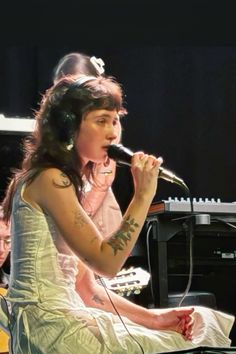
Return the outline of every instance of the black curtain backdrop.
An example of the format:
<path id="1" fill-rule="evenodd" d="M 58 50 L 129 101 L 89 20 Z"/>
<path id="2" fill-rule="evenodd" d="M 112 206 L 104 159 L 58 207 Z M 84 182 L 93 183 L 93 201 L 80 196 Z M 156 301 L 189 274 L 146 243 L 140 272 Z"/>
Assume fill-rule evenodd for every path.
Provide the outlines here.
<path id="1" fill-rule="evenodd" d="M 30 46 L 11 46 L 3 48 L 0 52 L 0 73 L 1 81 L 0 112 L 7 117 L 32 117 L 43 93 L 51 84 L 52 71 L 59 58 L 68 52 L 77 51 L 103 58 L 106 64 L 106 72 L 113 75 L 122 83 L 126 96 L 126 106 L 129 113 L 123 122 L 123 144 L 134 150 L 142 150 L 164 157 L 163 166 L 170 169 L 183 178 L 190 190 L 193 197 L 213 199 L 219 198 L 225 202 L 234 202 L 236 198 L 235 178 L 236 174 L 235 143 L 236 89 L 236 46 L 212 46 L 130 45 L 118 46 L 60 46 L 52 48 L 34 45 Z M 132 193 L 132 181 L 128 167 L 119 167 L 114 189 L 123 211 Z M 169 197 L 185 197 L 184 191 L 177 186 L 161 180 L 155 200 L 165 199 Z M 1 166 L 4 166 L 4 157 L 0 155 Z"/>
<path id="2" fill-rule="evenodd" d="M 185 180 L 193 197 L 198 198 L 219 199 L 223 202 L 236 202 L 235 176 L 236 172 L 235 148 L 236 144 L 235 134 L 236 128 L 235 120 L 236 114 L 236 46 L 193 46 L 138 44 L 130 45 L 74 45 L 46 47 L 41 45 L 9 46 L 0 50 L 0 113 L 8 117 L 33 117 L 33 112 L 38 109 L 41 96 L 52 83 L 52 71 L 57 61 L 68 52 L 77 51 L 103 58 L 106 64 L 106 73 L 114 76 L 122 83 L 126 96 L 126 104 L 129 114 L 123 121 L 123 144 L 134 150 L 142 150 L 164 157 L 163 166 L 170 169 Z M 211 291 L 215 293 L 219 309 L 235 314 L 235 268 L 217 266 L 210 274 L 213 278 L 212 284 L 207 275 L 196 289 Z M 0 182 L 1 198 L 11 168 L 17 165 L 22 154 L 20 150 L 22 137 L 0 134 Z M 129 167 L 118 167 L 117 176 L 113 188 L 123 212 L 132 196 L 132 180 Z M 160 180 L 158 191 L 154 199 L 156 201 L 170 197 L 186 197 L 185 192 L 176 185 Z M 228 252 L 234 252 L 235 248 L 230 247 L 225 239 L 225 247 Z M 236 345 L 236 328 L 233 328 L 231 338 Z M 141 241 L 145 239 L 146 235 L 141 235 Z"/>
<path id="3" fill-rule="evenodd" d="M 123 121 L 123 144 L 134 150 L 142 150 L 164 157 L 164 167 L 168 168 L 184 179 L 193 197 L 205 199 L 220 198 L 222 202 L 236 202 L 235 178 L 236 174 L 235 144 L 236 88 L 236 57 L 235 12 L 234 7 L 227 1 L 144 0 L 129 1 L 103 0 L 96 1 L 70 0 L 64 2 L 39 0 L 27 1 L 21 2 L 5 2 L 0 23 L 0 114 L 11 117 L 32 117 L 44 92 L 51 84 L 52 71 L 57 61 L 68 52 L 77 51 L 103 58 L 106 65 L 106 73 L 114 76 L 123 84 L 129 114 Z M 218 308 L 235 314 L 234 266 L 230 267 L 224 258 L 222 265 L 213 266 L 212 272 L 205 268 L 206 273 L 193 290 L 202 290 L 211 291 L 215 294 Z M 0 201 L 12 166 L 17 166 L 22 155 L 20 151 L 22 136 L 0 134 Z M 132 179 L 128 167 L 119 167 L 113 189 L 123 212 L 132 196 Z M 172 197 L 185 198 L 185 192 L 176 185 L 160 180 L 155 201 Z M 222 251 L 234 252 L 235 246 L 225 239 L 219 237 L 222 242 Z M 142 304 L 149 301 L 149 294 L 146 299 L 145 289 L 138 301 Z M 146 237 L 145 231 L 139 239 L 138 249 L 141 249 Z M 235 325 L 232 333 L 233 345 L 236 345 L 236 330 Z M 209 245 L 215 240 L 209 239 Z"/>

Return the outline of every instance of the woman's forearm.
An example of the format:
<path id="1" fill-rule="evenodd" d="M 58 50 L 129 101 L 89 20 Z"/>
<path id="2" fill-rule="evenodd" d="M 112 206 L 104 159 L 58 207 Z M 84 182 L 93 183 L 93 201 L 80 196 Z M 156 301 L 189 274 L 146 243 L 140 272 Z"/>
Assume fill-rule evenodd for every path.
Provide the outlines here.
<path id="1" fill-rule="evenodd" d="M 121 315 L 138 324 L 148 327 L 148 324 L 151 320 L 152 315 L 147 309 L 134 303 L 119 295 L 108 289 L 105 290 L 103 286 L 98 284 L 93 286 L 91 291 L 88 291 L 85 284 L 80 287 L 81 291 L 78 291 L 86 306 L 90 307 L 94 307 L 117 315 L 117 311 Z M 112 303 L 108 297 L 110 296 Z M 113 307 L 112 302 L 115 305 Z"/>
<path id="2" fill-rule="evenodd" d="M 122 224 L 118 230 L 110 237 L 102 241 L 101 248 L 101 257 L 102 255 L 104 269 L 108 269 L 109 266 L 109 271 L 108 276 L 112 276 L 116 275 L 123 265 L 127 258 L 131 252 L 135 244 L 143 226 L 148 212 L 151 201 L 147 198 L 144 197 L 140 198 L 134 197 L 129 206 L 123 218 Z"/>

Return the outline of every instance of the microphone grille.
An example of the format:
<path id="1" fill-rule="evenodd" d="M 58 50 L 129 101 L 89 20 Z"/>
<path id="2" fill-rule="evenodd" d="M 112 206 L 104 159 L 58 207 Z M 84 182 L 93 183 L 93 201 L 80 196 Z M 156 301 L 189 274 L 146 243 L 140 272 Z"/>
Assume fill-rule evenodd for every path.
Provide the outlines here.
<path id="1" fill-rule="evenodd" d="M 133 155 L 133 152 L 129 149 L 125 147 L 121 144 L 113 144 L 109 146 L 108 149 L 107 154 L 108 152 L 108 157 L 118 162 L 123 163 L 130 165 L 131 163 L 131 159 Z"/>

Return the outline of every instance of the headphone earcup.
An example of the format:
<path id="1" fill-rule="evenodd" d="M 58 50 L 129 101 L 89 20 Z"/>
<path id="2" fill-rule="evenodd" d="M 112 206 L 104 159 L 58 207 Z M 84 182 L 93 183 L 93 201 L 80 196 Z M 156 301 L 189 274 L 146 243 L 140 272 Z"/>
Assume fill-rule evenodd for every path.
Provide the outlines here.
<path id="1" fill-rule="evenodd" d="M 51 118 L 52 116 L 51 122 L 51 126 L 54 132 L 62 143 L 69 144 L 71 140 L 72 136 L 73 137 L 76 126 L 76 115 L 68 110 L 62 110 L 58 107 L 54 107 L 51 112 Z"/>

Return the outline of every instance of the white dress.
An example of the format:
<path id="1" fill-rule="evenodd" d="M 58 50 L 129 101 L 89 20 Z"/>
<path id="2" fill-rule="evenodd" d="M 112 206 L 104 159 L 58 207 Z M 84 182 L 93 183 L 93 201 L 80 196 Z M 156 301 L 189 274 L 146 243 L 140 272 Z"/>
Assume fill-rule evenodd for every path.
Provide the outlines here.
<path id="1" fill-rule="evenodd" d="M 12 229 L 11 274 L 7 299 L 11 307 L 10 326 L 14 354 L 106 354 L 110 353 L 119 354 L 141 354 L 140 344 L 145 354 L 171 351 L 201 346 L 219 346 L 226 347 L 230 346 L 229 334 L 234 320 L 234 316 L 202 307 L 196 307 L 194 314 L 195 320 L 193 341 L 187 341 L 179 334 L 172 331 L 156 331 L 147 329 L 123 318 L 126 324 L 127 330 L 118 316 L 93 308 L 87 308 L 78 294 L 75 290 L 75 280 L 77 272 L 77 258 L 65 243 L 59 234 L 51 218 L 35 209 L 22 199 L 24 185 L 15 192 L 13 207 Z"/>

